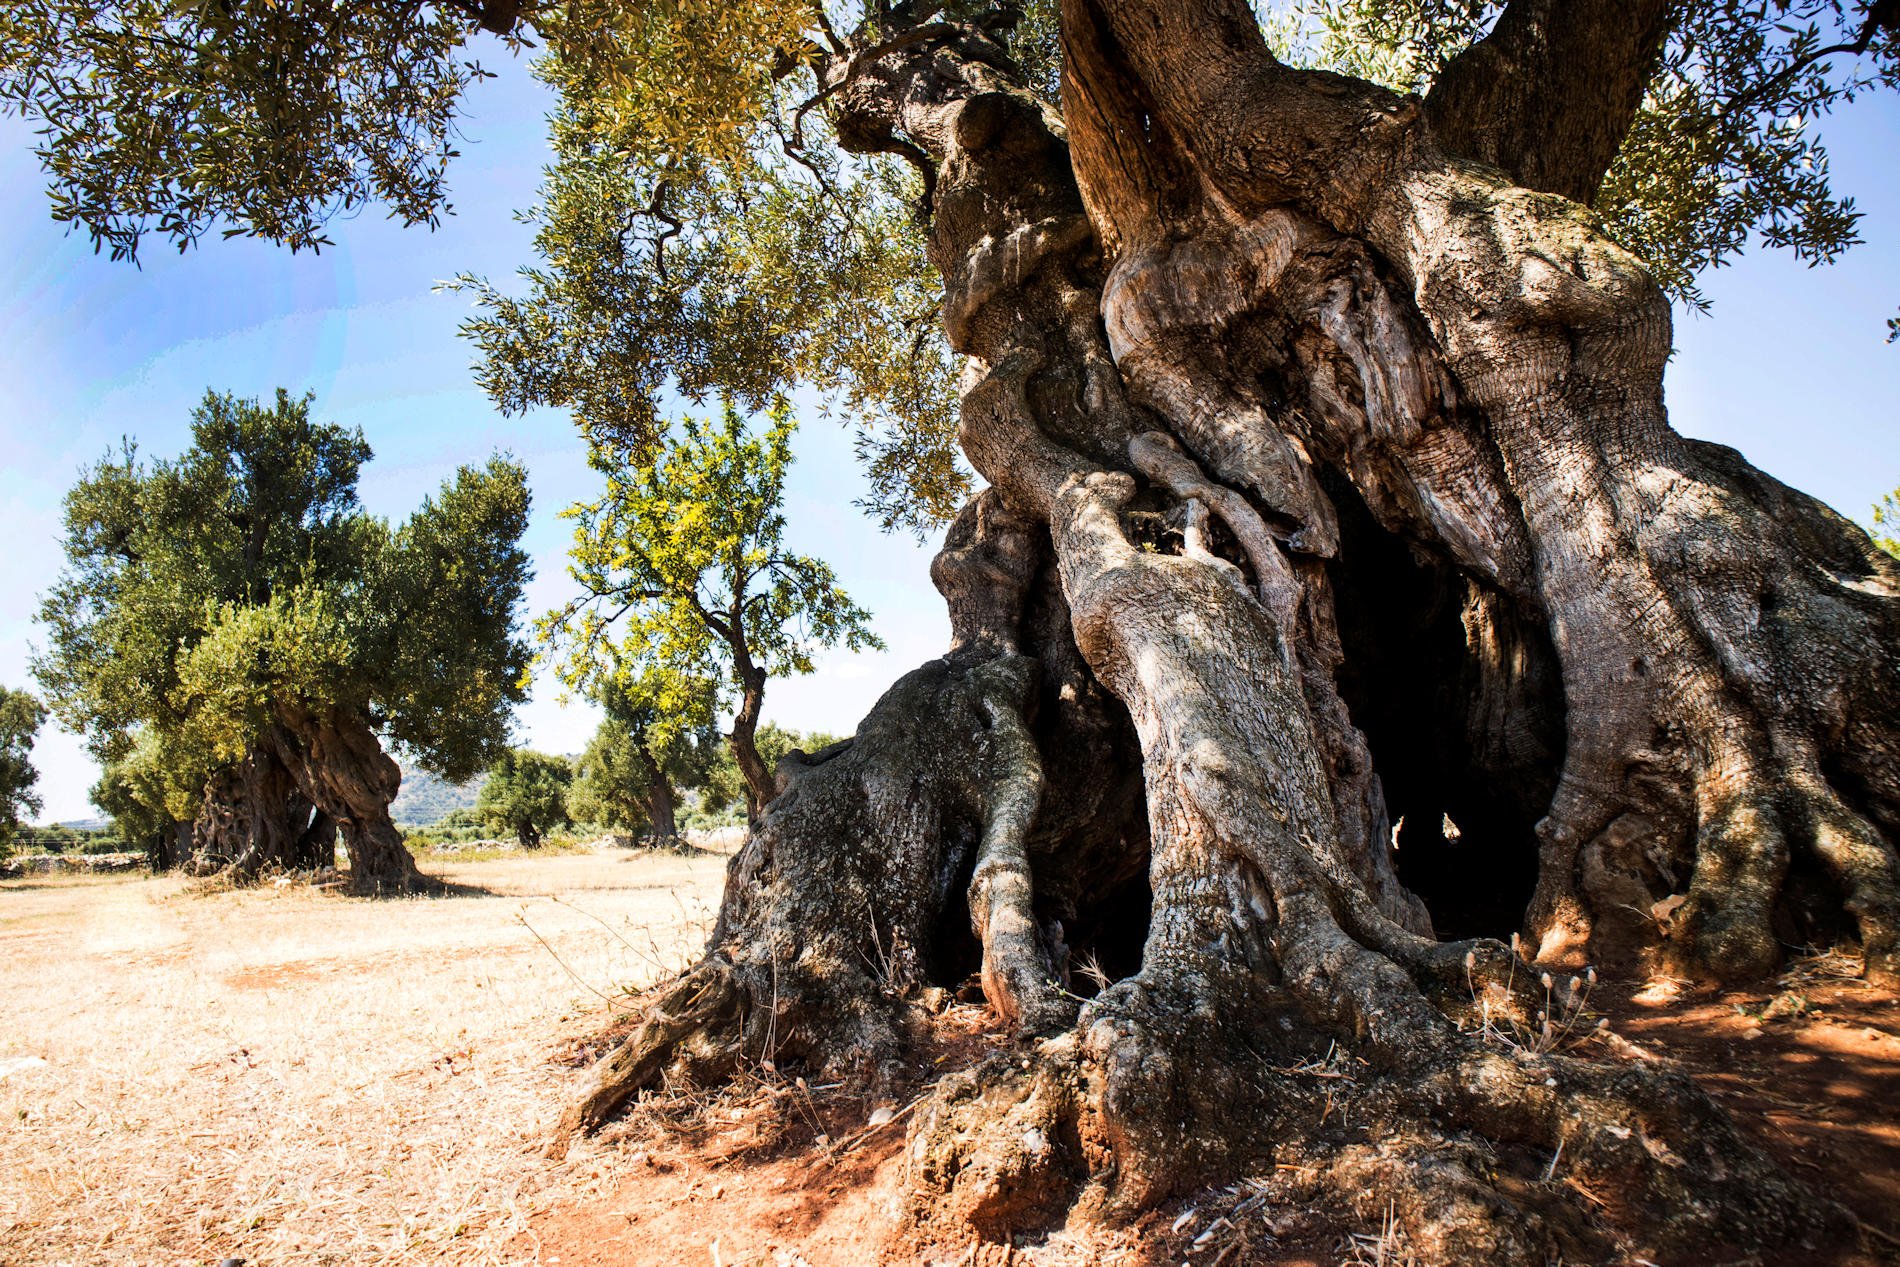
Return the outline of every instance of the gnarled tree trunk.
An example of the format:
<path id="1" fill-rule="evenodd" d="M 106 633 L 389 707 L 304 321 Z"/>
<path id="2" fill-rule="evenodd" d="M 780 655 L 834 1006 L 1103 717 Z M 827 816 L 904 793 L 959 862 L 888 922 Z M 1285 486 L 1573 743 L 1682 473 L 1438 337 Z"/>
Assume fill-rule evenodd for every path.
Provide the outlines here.
<path id="1" fill-rule="evenodd" d="M 227 875 L 240 880 L 252 880 L 268 870 L 295 870 L 301 866 L 300 836 L 310 807 L 297 798 L 295 777 L 271 749 L 259 746 L 238 763 L 217 772 L 207 781 L 198 813 L 190 829 L 190 872 L 199 875 Z"/>
<path id="2" fill-rule="evenodd" d="M 389 816 L 389 806 L 399 789 L 401 772 L 365 719 L 344 708 L 312 709 L 285 703 L 277 723 L 243 761 L 218 772 L 206 785 L 201 808 L 189 831 L 190 870 L 199 875 L 220 874 L 248 881 L 267 870 L 313 870 L 334 865 L 336 840 L 340 831 L 349 857 L 351 889 L 372 895 L 408 893 L 429 887 Z"/>
<path id="3" fill-rule="evenodd" d="M 432 887 L 432 882 L 422 875 L 390 816 L 389 807 L 400 787 L 401 767 L 383 751 L 380 740 L 364 718 L 341 706 L 315 711 L 292 704 L 282 704 L 268 743 L 295 777 L 298 791 L 328 825 L 330 833 L 341 832 L 349 862 L 349 881 L 352 891 L 374 895 L 408 893 Z"/>
<path id="4" fill-rule="evenodd" d="M 1685 1078 L 1548 1051 L 1551 1013 L 1574 1006 L 1574 980 L 1543 985 L 1499 939 L 1509 936 L 1545 969 L 1658 965 L 1729 980 L 1770 970 L 1780 941 L 1856 936 L 1872 975 L 1894 973 L 1900 816 L 1900 571 L 1857 528 L 1720 449 L 1676 437 L 1661 409 L 1670 313 L 1654 283 L 1566 193 L 1598 179 L 1635 99 L 1602 76 L 1535 73 L 1579 54 L 1562 4 L 1481 44 L 1490 80 L 1459 67 L 1441 103 L 1279 65 L 1239 0 L 1065 0 L 1062 113 L 1027 93 L 984 28 L 896 12 L 827 69 L 845 144 L 912 155 L 934 174 L 929 227 L 952 345 L 967 357 L 962 447 L 990 486 L 953 525 L 932 573 L 951 607 L 953 650 L 896 683 L 846 746 L 780 768 L 784 783 L 735 861 L 708 956 L 664 995 L 565 1126 L 588 1130 L 660 1076 L 716 1077 L 748 1059 L 881 1076 L 931 1020 L 920 1002 L 974 974 L 1023 1050 L 947 1081 L 913 1120 L 917 1218 L 955 1217 L 996 1236 L 1090 1213 L 1113 1218 L 1204 1183 L 1264 1171 L 1286 1199 L 1374 1222 L 1390 1208 L 1427 1262 L 1528 1263 L 1801 1241 L 1838 1227 L 1838 1212 L 1769 1164 Z M 1604 75 L 1655 56 L 1648 27 L 1604 34 Z M 1580 1220 L 1552 1156 L 1610 1212 Z M 1483 125 L 1483 110 L 1533 108 L 1542 131 Z"/>

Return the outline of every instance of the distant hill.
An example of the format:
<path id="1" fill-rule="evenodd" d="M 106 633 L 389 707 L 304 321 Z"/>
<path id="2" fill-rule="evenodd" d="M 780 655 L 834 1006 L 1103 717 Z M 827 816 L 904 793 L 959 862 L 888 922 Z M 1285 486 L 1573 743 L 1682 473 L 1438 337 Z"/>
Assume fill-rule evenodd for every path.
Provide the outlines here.
<path id="1" fill-rule="evenodd" d="M 453 784 L 421 768 L 404 768 L 400 792 L 390 806 L 391 818 L 400 826 L 422 827 L 433 825 L 454 810 L 473 807 L 483 783 L 487 777 L 485 773 L 463 784 Z"/>

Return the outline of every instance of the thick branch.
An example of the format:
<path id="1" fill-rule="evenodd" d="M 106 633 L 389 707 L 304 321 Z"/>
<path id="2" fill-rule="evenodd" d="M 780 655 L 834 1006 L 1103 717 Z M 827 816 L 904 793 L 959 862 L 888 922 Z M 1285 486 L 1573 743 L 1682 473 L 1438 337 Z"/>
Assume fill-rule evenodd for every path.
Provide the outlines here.
<path id="1" fill-rule="evenodd" d="M 1168 488 L 1177 497 L 1201 501 L 1226 524 L 1254 566 L 1260 597 L 1281 630 L 1293 627 L 1299 596 L 1298 584 L 1260 515 L 1239 493 L 1209 481 L 1172 438 L 1161 432 L 1147 432 L 1130 441 L 1130 457 L 1144 475 Z"/>
<path id="2" fill-rule="evenodd" d="M 1427 96 L 1427 115 L 1437 140 L 1450 152 L 1498 166 L 1520 186 L 1591 203 L 1635 115 L 1681 7 L 1671 0 L 1512 0 L 1491 34 L 1451 60 Z"/>

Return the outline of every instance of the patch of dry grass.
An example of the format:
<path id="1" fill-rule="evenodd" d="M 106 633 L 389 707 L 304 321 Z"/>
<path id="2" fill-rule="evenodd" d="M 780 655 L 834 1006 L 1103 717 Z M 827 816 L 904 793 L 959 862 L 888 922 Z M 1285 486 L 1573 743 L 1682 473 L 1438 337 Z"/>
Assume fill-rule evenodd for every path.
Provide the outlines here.
<path id="1" fill-rule="evenodd" d="M 452 897 L 372 903 L 295 885 L 191 896 L 176 879 L 41 879 L 0 884 L 0 1063 L 0 1170 L 0 1263 L 213 1263 L 232 1255 L 256 1264 L 536 1262 L 528 1221 L 534 1211 L 611 1186 L 613 1154 L 589 1149 L 558 1165 L 540 1157 L 546 1129 L 587 1075 L 550 1059 L 562 1035 L 600 1026 L 601 992 L 641 987 L 695 955 L 716 902 L 724 858 L 612 853 L 523 858 L 430 868 L 471 891 Z"/>

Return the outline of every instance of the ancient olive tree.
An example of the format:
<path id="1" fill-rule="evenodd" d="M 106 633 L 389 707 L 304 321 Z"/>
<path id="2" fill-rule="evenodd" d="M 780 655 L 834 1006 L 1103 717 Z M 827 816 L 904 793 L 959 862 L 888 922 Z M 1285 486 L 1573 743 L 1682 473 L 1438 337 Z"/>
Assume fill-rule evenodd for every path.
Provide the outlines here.
<path id="1" fill-rule="evenodd" d="M 20 827 L 43 807 L 41 799 L 34 790 L 39 774 L 30 761 L 31 752 L 46 711 L 37 699 L 26 691 L 0 686 L 0 857 L 4 857 Z"/>
<path id="2" fill-rule="evenodd" d="M 152 871 L 161 873 L 187 864 L 193 860 L 194 816 L 203 808 L 202 781 L 192 784 L 193 771 L 168 766 L 159 730 L 146 727 L 130 743 L 114 742 L 118 754 L 102 766 L 101 777 L 89 792 L 90 801 L 113 820 L 114 829 L 123 841 L 142 850 Z M 298 847 L 294 856 L 275 860 L 280 865 L 317 867 L 334 863 L 335 825 L 310 813 L 310 820 L 297 835 Z M 286 802 L 284 812 L 294 818 L 301 812 L 298 806 Z M 178 805 L 180 817 L 174 817 L 171 806 Z M 288 839 L 288 830 L 274 839 Z"/>
<path id="3" fill-rule="evenodd" d="M 498 394 L 568 402 L 591 431 L 620 426 L 639 454 L 665 389 L 759 399 L 806 380 L 870 416 L 959 363 L 956 444 L 988 486 L 955 517 L 932 573 L 951 610 L 952 650 L 897 682 L 845 746 L 780 766 L 786 781 L 738 856 L 706 958 L 664 993 L 569 1122 L 588 1129 L 660 1076 L 715 1078 L 749 1060 L 892 1077 L 931 1024 L 935 991 L 974 974 L 1021 1049 L 945 1080 L 911 1119 L 912 1213 L 995 1234 L 1129 1212 L 1202 1183 L 1256 1171 L 1272 1197 L 1343 1219 L 1393 1215 L 1425 1261 L 1511 1264 L 1700 1255 L 1820 1237 L 1839 1223 L 1681 1076 L 1552 1048 L 1585 961 L 1735 980 L 1771 970 L 1785 942 L 1857 940 L 1870 976 L 1894 976 L 1900 925 L 1900 567 L 1857 527 L 1721 448 L 1676 436 L 1662 409 L 1669 295 L 1753 235 L 1824 258 L 1852 241 L 1853 215 L 1830 190 L 1812 119 L 1844 94 L 1895 83 L 1900 54 L 1889 0 L 1338 0 L 1268 24 L 1240 0 L 839 5 L 618 2 L 514 10 L 547 41 L 543 71 L 564 95 L 543 223 L 561 230 L 525 297 L 493 295 L 477 329 Z M 792 305 L 800 246 L 837 291 Z M 885 464 L 941 499 L 955 464 Z M 692 272 L 754 252 L 763 287 Z M 921 293 L 940 294 L 941 346 L 913 320 Z M 913 451 L 942 452 L 924 411 Z M 1359 65 L 1327 40 L 1358 30 Z M 853 354 L 813 361 L 837 330 Z M 1345 72 L 1295 66 L 1302 47 Z"/>
<path id="4" fill-rule="evenodd" d="M 580 594 L 536 623 L 539 636 L 556 649 L 561 680 L 593 695 L 632 691 L 644 675 L 659 714 L 689 716 L 707 685 L 721 702 L 737 697 L 728 742 L 745 780 L 748 812 L 755 817 L 777 792 L 774 774 L 758 754 L 755 737 L 770 678 L 814 671 L 814 653 L 836 645 L 856 650 L 883 645 L 868 629 L 868 613 L 848 599 L 828 564 L 785 547 L 783 497 L 795 422 L 783 401 L 772 405 L 763 428 L 754 433 L 734 405 L 726 404 L 717 420 L 684 417 L 651 460 L 622 469 L 613 464 L 614 448 L 596 440 L 593 461 L 604 470 L 604 495 L 563 512 L 577 521 L 570 570 Z"/>
<path id="5" fill-rule="evenodd" d="M 193 416 L 192 447 L 177 459 L 145 463 L 130 447 L 90 468 L 66 497 L 65 571 L 41 602 L 40 618 L 50 643 L 34 667 L 53 710 L 85 735 L 106 770 L 106 806 L 120 818 L 134 801 L 147 828 L 189 820 L 195 866 L 250 876 L 265 867 L 328 865 L 340 829 L 355 887 L 370 892 L 406 890 L 423 882 L 387 813 L 401 774 L 383 747 L 389 741 L 451 780 L 469 778 L 501 748 L 529 655 L 514 626 L 528 561 L 517 545 L 529 510 L 524 471 L 506 460 L 463 469 L 399 528 L 368 515 L 356 500 L 358 469 L 372 455 L 360 432 L 310 420 L 308 402 L 280 392 L 271 406 L 211 393 Z"/>
<path id="6" fill-rule="evenodd" d="M 1417 96 L 1280 61 L 1243 5 L 1069 2 L 1060 11 L 1061 102 L 1039 95 L 1012 43 L 1013 9 L 896 7 L 785 50 L 791 71 L 758 79 L 759 143 L 832 129 L 822 172 L 844 203 L 875 178 L 838 151 L 894 153 L 915 166 L 949 346 L 965 357 L 959 443 L 989 488 L 958 517 L 935 568 L 956 628 L 952 654 L 899 682 L 844 749 L 794 769 L 737 863 L 715 942 L 607 1067 L 571 1123 L 585 1128 L 662 1074 L 709 1077 L 745 1057 L 891 1070 L 923 1020 L 910 1002 L 971 972 L 1034 1053 L 942 1086 L 915 1128 L 920 1219 L 951 1214 L 995 1234 L 1084 1212 L 1123 1212 L 1193 1185 L 1275 1162 L 1290 1201 L 1332 1192 L 1370 1218 L 1387 1200 L 1431 1259 L 1492 1262 L 1604 1257 L 1552 1188 L 1499 1177 L 1500 1158 L 1530 1148 L 1632 1215 L 1636 1244 L 1811 1236 L 1830 1218 L 1685 1083 L 1541 1050 L 1587 961 L 1737 979 L 1769 970 L 1786 941 L 1858 936 L 1872 974 L 1894 971 L 1898 573 L 1857 528 L 1722 451 L 1670 433 L 1660 405 L 1669 305 L 1627 226 L 1589 210 L 1665 68 L 1680 66 L 1681 8 L 1525 2 L 1489 16 Z M 590 158 L 631 168 L 622 248 L 549 261 L 561 277 L 664 276 L 685 186 L 713 190 L 678 235 L 689 247 L 747 231 L 746 167 L 712 142 L 678 163 L 642 147 L 643 100 L 563 80 Z M 1335 1122 L 1341 1087 L 1297 1074 L 1331 1051 L 1352 1052 L 1353 1129 Z M 509 340 L 478 330 L 499 351 L 567 332 L 552 288 Z M 1438 937 L 1515 933 L 1554 977 L 1552 1001 L 1499 942 Z M 1514 1053 L 1480 1019 L 1509 1014 L 1527 1029 Z M 788 162 L 759 165 L 758 188 L 804 177 Z M 1098 993 L 1067 967 L 1085 955 L 1111 979 Z"/>
<path id="7" fill-rule="evenodd" d="M 713 682 L 672 684 L 660 670 L 651 670 L 623 684 L 612 680 L 600 690 L 600 702 L 605 714 L 592 740 L 577 761 L 569 805 L 574 819 L 614 829 L 644 833 L 660 843 L 679 836 L 677 813 L 682 790 L 702 787 L 722 752 L 730 762 L 730 751 L 713 723 L 717 691 Z M 755 737 L 760 756 L 770 769 L 777 755 L 764 742 L 772 727 L 768 724 Z"/>
<path id="8" fill-rule="evenodd" d="M 490 767 L 477 799 L 475 811 L 499 830 L 513 831 L 522 849 L 539 849 L 544 833 L 569 823 L 568 791 L 573 778 L 573 767 L 567 758 L 522 748 L 511 748 L 503 752 Z"/>

